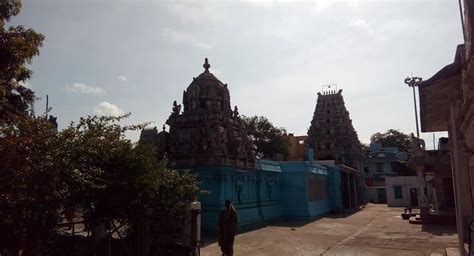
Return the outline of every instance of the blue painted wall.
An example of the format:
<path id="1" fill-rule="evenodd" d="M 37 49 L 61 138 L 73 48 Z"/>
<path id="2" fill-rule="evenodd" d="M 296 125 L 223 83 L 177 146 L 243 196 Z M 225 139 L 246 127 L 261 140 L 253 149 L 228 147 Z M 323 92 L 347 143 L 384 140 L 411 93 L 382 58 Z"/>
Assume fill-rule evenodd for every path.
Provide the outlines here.
<path id="1" fill-rule="evenodd" d="M 224 207 L 225 200 L 231 200 L 238 213 L 239 223 L 240 229 L 244 230 L 263 223 L 281 218 L 280 189 L 279 185 L 281 172 L 278 167 L 278 170 L 246 169 L 239 169 L 227 166 L 199 166 L 194 169 L 194 173 L 198 174 L 199 187 L 207 192 L 199 197 L 202 204 L 202 228 L 204 232 L 211 232 L 215 231 L 217 223 L 219 211 Z"/>
<path id="2" fill-rule="evenodd" d="M 337 210 L 339 211 L 343 209 L 342 201 L 341 188 L 341 175 L 339 167 L 335 166 L 336 167 L 329 167 L 328 170 L 328 176 L 329 174 L 328 181 L 328 191 L 330 199 L 330 209 L 333 210 Z"/>
<path id="3" fill-rule="evenodd" d="M 309 162 L 280 162 L 261 160 L 257 162 L 256 169 L 241 169 L 229 166 L 199 166 L 192 169 L 198 176 L 199 186 L 207 192 L 199 197 L 202 204 L 202 232 L 215 232 L 218 218 L 219 211 L 224 207 L 225 200 L 231 200 L 238 213 L 240 231 L 264 225 L 269 222 L 282 219 L 310 219 L 329 212 L 334 209 L 342 209 L 340 171 L 337 167 L 329 167 Z M 313 194 L 315 188 L 318 195 L 317 199 L 309 197 L 309 184 L 313 184 Z M 324 188 L 316 188 L 314 184 L 307 181 L 312 179 L 318 179 L 318 185 Z"/>
<path id="4" fill-rule="evenodd" d="M 330 211 L 330 198 L 328 178 L 328 168 L 320 165 L 316 165 L 309 162 L 279 162 L 282 170 L 281 194 L 282 194 L 281 200 L 283 211 L 283 215 L 285 218 L 298 219 L 310 219 Z M 308 179 L 319 179 L 323 180 L 323 190 L 317 192 L 322 192 L 323 196 L 317 200 L 311 200 L 308 195 L 309 191 L 309 187 Z"/>

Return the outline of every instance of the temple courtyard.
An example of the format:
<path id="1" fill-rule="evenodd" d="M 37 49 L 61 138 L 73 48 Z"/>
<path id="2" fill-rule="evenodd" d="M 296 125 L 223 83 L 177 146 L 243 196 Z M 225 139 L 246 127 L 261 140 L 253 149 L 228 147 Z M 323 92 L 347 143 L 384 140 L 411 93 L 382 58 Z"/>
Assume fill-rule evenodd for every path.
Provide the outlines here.
<path id="1" fill-rule="evenodd" d="M 421 225 L 411 224 L 401 218 L 402 208 L 391 208 L 381 204 L 368 204 L 359 211 L 349 215 L 327 215 L 311 221 L 285 221 L 269 225 L 260 229 L 240 234 L 235 238 L 234 255 L 270 255 L 275 256 L 292 255 L 382 255 L 386 256 L 413 255 L 428 255 L 432 256 L 445 255 L 448 247 L 448 255 L 454 255 L 451 248 L 457 247 L 458 243 L 456 230 L 456 226 L 444 225 Z M 206 238 L 207 244 L 201 250 L 201 255 L 221 255 L 219 247 L 215 239 Z"/>

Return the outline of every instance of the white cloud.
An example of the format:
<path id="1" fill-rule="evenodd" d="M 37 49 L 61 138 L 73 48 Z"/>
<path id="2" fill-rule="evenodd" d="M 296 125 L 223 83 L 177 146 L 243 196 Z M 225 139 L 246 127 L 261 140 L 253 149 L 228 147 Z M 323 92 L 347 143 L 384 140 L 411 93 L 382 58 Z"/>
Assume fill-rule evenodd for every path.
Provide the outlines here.
<path id="1" fill-rule="evenodd" d="M 205 50 L 209 50 L 213 47 L 211 45 L 203 42 L 195 42 L 193 43 L 195 47 Z"/>
<path id="2" fill-rule="evenodd" d="M 329 8 L 333 5 L 334 5 L 336 1 L 332 0 L 323 0 L 319 1 L 315 1 L 314 3 L 313 10 L 314 11 L 317 13 L 319 13 Z"/>
<path id="3" fill-rule="evenodd" d="M 372 26 L 364 19 L 363 19 L 357 18 L 359 19 L 354 19 L 348 24 L 352 27 L 356 29 L 363 30 L 367 32 L 369 36 L 370 36 L 379 40 L 383 40 L 384 39 L 385 31 L 380 29 L 379 30 L 376 24 L 376 26 Z"/>
<path id="4" fill-rule="evenodd" d="M 169 40 L 173 41 L 175 43 L 189 43 L 193 46 L 200 49 L 205 50 L 209 50 L 213 47 L 211 45 L 205 42 L 201 41 L 197 39 L 190 33 L 183 32 L 174 30 L 168 28 L 164 28 L 162 31 L 162 37 Z"/>
<path id="5" fill-rule="evenodd" d="M 104 101 L 103 101 L 96 106 L 94 110 L 95 114 L 109 116 L 118 116 L 124 114 L 124 111 L 117 106 L 111 103 Z"/>
<path id="6" fill-rule="evenodd" d="M 117 79 L 121 81 L 126 81 L 127 79 L 127 77 L 123 76 L 117 76 Z"/>
<path id="7" fill-rule="evenodd" d="M 74 83 L 69 85 L 68 85 L 65 87 L 69 90 L 74 93 L 85 94 L 91 94 L 98 95 L 105 94 L 105 90 L 104 89 L 100 87 L 90 86 L 86 84 L 82 83 Z"/>
<path id="8" fill-rule="evenodd" d="M 350 22 L 350 24 L 352 27 L 356 27 L 360 28 L 367 29 L 369 28 L 369 24 L 365 20 L 361 19 L 355 19 Z"/>

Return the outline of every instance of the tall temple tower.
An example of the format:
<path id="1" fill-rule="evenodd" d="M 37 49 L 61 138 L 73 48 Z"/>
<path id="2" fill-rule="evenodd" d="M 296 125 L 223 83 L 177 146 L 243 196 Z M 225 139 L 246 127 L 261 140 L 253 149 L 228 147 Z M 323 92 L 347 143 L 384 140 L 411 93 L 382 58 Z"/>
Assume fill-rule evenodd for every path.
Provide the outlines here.
<path id="1" fill-rule="evenodd" d="M 342 90 L 337 91 L 332 90 L 328 91 L 318 92 L 318 96 L 315 110 L 308 133 L 308 139 L 307 141 L 308 147 L 313 148 L 314 154 L 314 159 L 319 160 L 334 160 L 338 163 L 345 164 L 358 169 L 360 168 L 360 162 L 362 155 L 361 145 L 346 108 L 342 94 Z"/>
<path id="2" fill-rule="evenodd" d="M 181 111 L 181 105 L 174 101 L 171 114 L 166 122 L 169 126 L 169 132 L 164 131 L 157 134 L 157 130 L 142 130 L 140 141 L 144 143 L 155 144 L 158 154 L 165 153 L 178 168 L 183 168 L 197 166 L 229 166 L 255 168 L 255 156 L 253 151 L 252 142 L 245 129 L 244 124 L 239 115 L 237 107 L 231 108 L 229 91 L 227 85 L 223 83 L 209 71 L 210 66 L 207 57 L 203 66 L 205 71 L 193 79 L 191 83 L 183 93 L 183 111 Z"/>

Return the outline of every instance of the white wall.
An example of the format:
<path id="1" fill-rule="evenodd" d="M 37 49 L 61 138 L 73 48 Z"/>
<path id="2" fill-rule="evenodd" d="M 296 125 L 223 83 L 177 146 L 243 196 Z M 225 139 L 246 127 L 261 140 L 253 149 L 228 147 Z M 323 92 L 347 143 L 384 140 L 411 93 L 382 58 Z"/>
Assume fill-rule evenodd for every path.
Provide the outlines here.
<path id="1" fill-rule="evenodd" d="M 386 188 L 387 196 L 387 205 L 390 207 L 407 207 L 411 205 L 410 190 L 412 188 L 417 188 L 417 176 L 398 176 L 396 177 L 385 177 Z M 402 189 L 402 199 L 395 199 L 394 186 L 400 186 Z"/>

